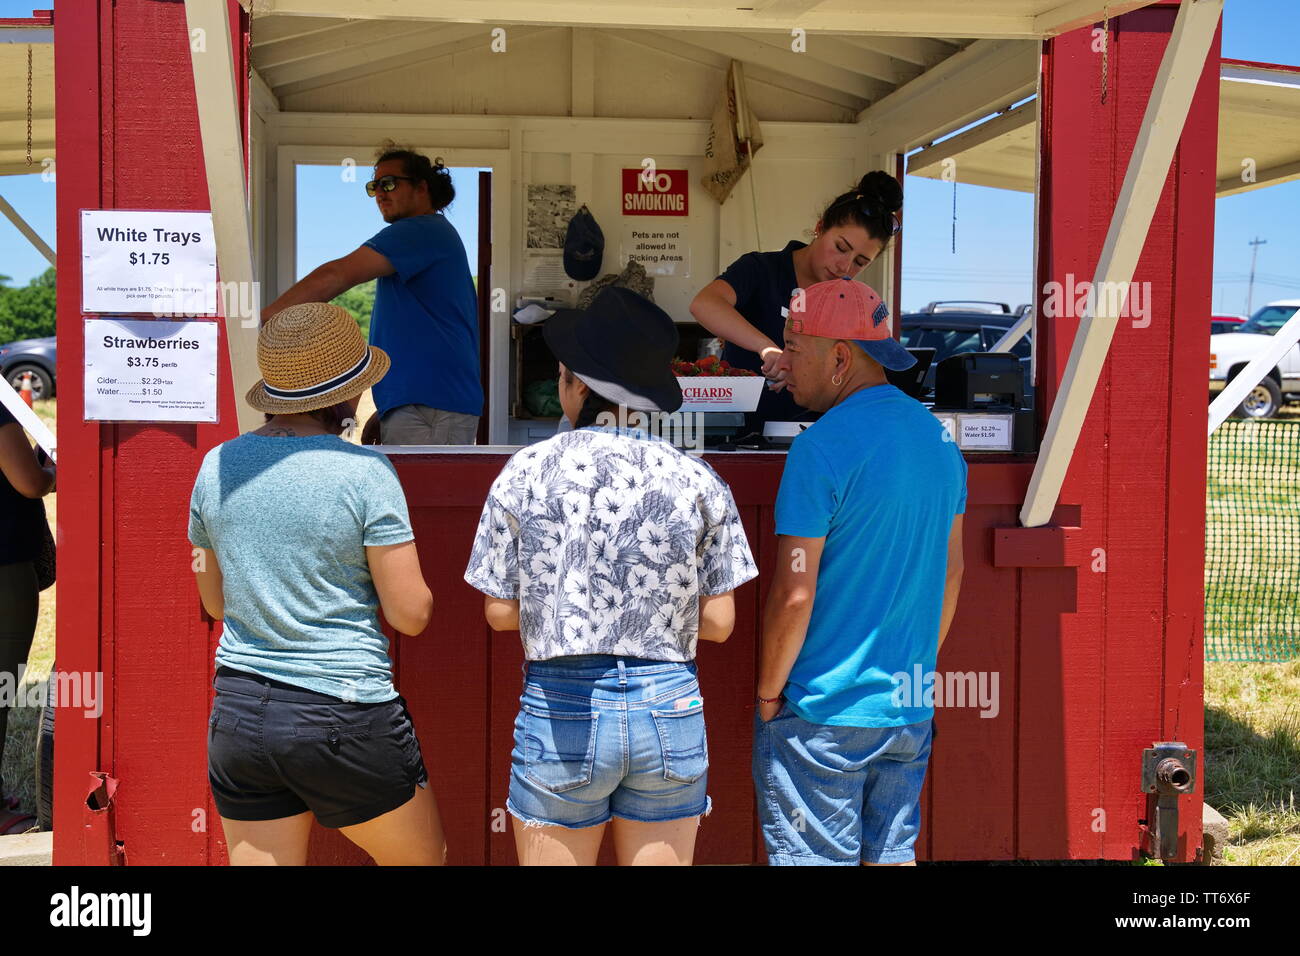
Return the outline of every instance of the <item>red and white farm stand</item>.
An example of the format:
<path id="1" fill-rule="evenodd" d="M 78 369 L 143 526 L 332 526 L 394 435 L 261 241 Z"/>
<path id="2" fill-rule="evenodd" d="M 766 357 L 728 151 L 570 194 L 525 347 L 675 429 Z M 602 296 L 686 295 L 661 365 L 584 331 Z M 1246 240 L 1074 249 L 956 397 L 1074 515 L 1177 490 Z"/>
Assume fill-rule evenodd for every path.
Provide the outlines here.
<path id="1" fill-rule="evenodd" d="M 693 184 L 690 279 L 660 282 L 656 299 L 681 321 L 691 294 L 756 241 L 752 209 L 758 207 L 764 249 L 807 234 L 819 206 L 871 167 L 903 171 L 902 155 L 1037 93 L 1036 289 L 1053 280 L 1150 282 L 1151 322 L 1039 318 L 1034 331 L 1041 450 L 1034 456 L 970 456 L 965 585 L 939 671 L 998 671 L 1002 693 L 997 718 L 941 707 L 918 851 L 927 860 L 1130 859 L 1148 846 L 1141 751 L 1168 739 L 1202 750 L 1202 636 L 1206 362 L 1215 186 L 1221 0 L 1110 1 L 1105 101 L 1094 29 L 1103 19 L 1103 0 L 770 0 L 742 10 L 722 1 L 578 3 L 567 0 L 254 0 L 251 10 L 218 1 L 86 0 L 56 13 L 60 443 L 58 668 L 104 672 L 109 699 L 99 720 L 61 711 L 57 722 L 55 863 L 218 864 L 226 857 L 204 770 L 216 624 L 204 618 L 192 578 L 185 523 L 192 480 L 205 451 L 253 423 L 236 401 L 256 374 L 249 330 L 221 325 L 221 425 L 100 425 L 82 421 L 79 209 L 214 209 L 222 280 L 259 279 L 267 302 L 293 278 L 293 164 L 366 162 L 387 135 L 461 164 L 492 168 L 492 268 L 479 287 L 521 291 L 523 185 L 571 181 L 601 222 L 616 225 L 616 172 L 648 155 L 699 178 L 707 118 L 729 58 L 743 59 L 766 143 L 747 182 L 721 208 Z M 515 851 L 503 809 L 522 652 L 515 636 L 489 634 L 478 595 L 461 580 L 479 507 L 507 452 L 508 314 L 492 313 L 487 338 L 490 446 L 463 453 L 394 452 L 438 610 L 428 633 L 394 642 L 399 685 L 411 704 L 456 863 L 512 863 Z M 738 627 L 728 644 L 702 648 L 699 669 L 709 708 L 712 813 L 700 830 L 700 863 L 760 862 L 749 761 L 756 631 L 772 560 L 772 509 L 783 457 L 717 453 L 708 459 L 731 484 L 764 574 L 738 592 Z M 1193 860 L 1201 844 L 1200 786 L 1183 800 L 1177 859 Z M 902 242 L 865 276 L 897 310 Z M 356 862 L 362 858 L 341 837 L 316 829 L 313 861 Z M 112 801 L 87 801 L 98 772 L 117 781 Z M 807 30 L 807 53 L 791 53 L 791 28 Z M 504 27 L 511 53 L 490 50 L 495 28 Z"/>

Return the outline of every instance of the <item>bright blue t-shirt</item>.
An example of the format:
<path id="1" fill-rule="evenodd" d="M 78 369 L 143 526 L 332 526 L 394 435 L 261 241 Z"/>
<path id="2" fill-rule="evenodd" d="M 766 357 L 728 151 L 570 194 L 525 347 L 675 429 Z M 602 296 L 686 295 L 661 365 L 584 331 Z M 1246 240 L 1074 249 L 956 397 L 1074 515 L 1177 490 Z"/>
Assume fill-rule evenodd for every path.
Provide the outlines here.
<path id="1" fill-rule="evenodd" d="M 210 449 L 204 458 L 192 492 L 188 535 L 192 545 L 213 550 L 223 576 L 224 624 L 215 663 L 354 702 L 382 702 L 396 698 L 386 636 L 379 627 L 378 599 L 364 548 L 413 540 L 404 492 L 391 462 L 382 454 L 329 435 L 271 437 L 247 433 Z"/>
<path id="2" fill-rule="evenodd" d="M 825 539 L 807 637 L 785 687 L 785 697 L 798 716 L 817 724 L 862 727 L 900 726 L 930 719 L 934 715 L 919 693 L 895 701 L 895 688 L 909 686 L 893 677 L 900 672 L 913 678 L 916 663 L 924 675 L 934 671 L 946 575 L 948 541 L 954 517 L 965 512 L 967 464 L 939 421 L 922 405 L 890 384 L 861 389 L 834 407 L 794 440 L 786 462 L 775 507 L 776 534 Z"/>
<path id="3" fill-rule="evenodd" d="M 384 378 L 373 386 L 373 396 L 380 415 L 400 405 L 417 404 L 452 412 L 481 415 L 485 400 L 481 380 L 476 292 L 463 244 L 453 225 L 440 213 L 404 218 L 390 224 L 363 244 L 383 254 L 394 267 L 394 274 L 378 277 L 368 341 L 388 353 L 392 364 Z"/>

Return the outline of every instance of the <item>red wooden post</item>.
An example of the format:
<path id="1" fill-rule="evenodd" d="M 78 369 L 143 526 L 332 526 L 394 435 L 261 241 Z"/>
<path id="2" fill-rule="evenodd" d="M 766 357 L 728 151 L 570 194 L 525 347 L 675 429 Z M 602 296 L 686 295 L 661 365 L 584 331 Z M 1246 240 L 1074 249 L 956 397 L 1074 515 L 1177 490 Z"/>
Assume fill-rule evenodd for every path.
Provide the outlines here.
<path id="1" fill-rule="evenodd" d="M 123 844 L 133 863 L 201 863 L 222 861 L 221 832 L 206 783 L 205 733 L 216 632 L 201 614 L 186 536 L 189 490 L 206 450 L 237 433 L 224 333 L 219 339 L 220 424 L 104 425 L 83 422 L 83 332 L 79 209 L 209 209 L 199 132 L 184 6 L 136 0 L 94 0 L 56 14 L 58 247 L 59 431 L 60 438 L 59 589 L 56 666 L 63 671 L 103 671 L 106 702 L 98 722 L 71 708 L 56 714 L 54 863 L 107 863 L 103 840 L 90 834 L 104 825 L 85 803 L 90 772 L 102 771 L 117 779 L 113 840 Z M 229 5 L 237 78 L 247 74 L 247 16 L 234 0 Z M 247 104 L 247 81 L 239 81 L 242 103 Z"/>
<path id="2" fill-rule="evenodd" d="M 1083 554 L 1079 567 L 1033 567 L 1020 571 L 1016 855 L 1025 858 L 1123 858 L 1133 855 L 1146 806 L 1139 787 L 1141 751 L 1159 739 L 1176 739 L 1199 751 L 1202 741 L 1202 639 L 1205 465 L 1205 335 L 1191 318 L 1209 314 L 1220 45 L 1215 37 L 1133 281 L 1147 315 L 1121 321 L 1065 483 L 1055 524 L 1081 526 Z M 1045 43 L 1042 87 L 1038 355 L 1041 422 L 1055 398 L 1078 323 L 1077 317 L 1046 318 L 1044 284 L 1091 281 L 1150 92 L 1178 10 L 1173 3 L 1156 5 L 1110 20 L 1106 105 L 1101 104 L 1102 63 L 1089 29 L 1078 30 Z M 1201 787 L 1182 802 L 1180 859 L 1190 859 L 1199 843 Z"/>

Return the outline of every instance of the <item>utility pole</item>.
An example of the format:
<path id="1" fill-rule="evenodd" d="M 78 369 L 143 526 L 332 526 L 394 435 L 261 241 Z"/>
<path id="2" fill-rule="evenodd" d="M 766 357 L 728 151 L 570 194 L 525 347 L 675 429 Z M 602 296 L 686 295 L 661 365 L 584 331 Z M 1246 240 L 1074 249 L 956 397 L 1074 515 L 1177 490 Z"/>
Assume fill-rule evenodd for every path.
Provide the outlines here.
<path id="1" fill-rule="evenodd" d="M 1257 250 L 1258 246 L 1267 243 L 1267 240 L 1262 240 L 1257 237 L 1248 243 L 1252 248 L 1252 262 L 1248 287 L 1248 294 L 1246 314 L 1248 318 L 1252 315 L 1253 293 L 1253 283 L 1255 270 Z"/>

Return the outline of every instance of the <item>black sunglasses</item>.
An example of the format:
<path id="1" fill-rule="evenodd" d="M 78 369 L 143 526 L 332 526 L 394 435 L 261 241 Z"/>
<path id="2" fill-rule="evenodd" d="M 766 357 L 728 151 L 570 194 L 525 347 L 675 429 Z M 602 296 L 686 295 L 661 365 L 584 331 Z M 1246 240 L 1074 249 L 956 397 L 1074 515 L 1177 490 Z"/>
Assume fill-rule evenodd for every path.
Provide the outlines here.
<path id="1" fill-rule="evenodd" d="M 831 206 L 832 210 L 848 205 L 855 205 L 866 217 L 874 219 L 881 215 L 875 208 L 871 206 L 865 198 L 860 195 L 856 195 Z M 898 234 L 901 230 L 901 221 L 896 213 L 890 212 L 891 224 L 891 236 Z"/>
<path id="2" fill-rule="evenodd" d="M 376 196 L 377 191 L 381 189 L 385 192 L 390 192 L 397 188 L 397 180 L 403 180 L 411 182 L 417 182 L 414 178 L 405 176 L 387 175 L 365 183 L 365 188 L 367 196 L 372 197 Z"/>

